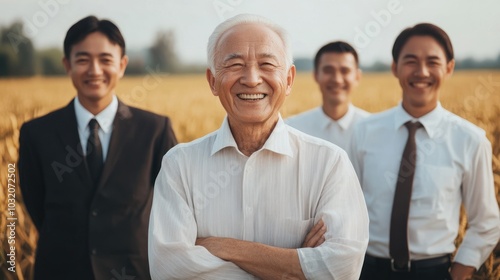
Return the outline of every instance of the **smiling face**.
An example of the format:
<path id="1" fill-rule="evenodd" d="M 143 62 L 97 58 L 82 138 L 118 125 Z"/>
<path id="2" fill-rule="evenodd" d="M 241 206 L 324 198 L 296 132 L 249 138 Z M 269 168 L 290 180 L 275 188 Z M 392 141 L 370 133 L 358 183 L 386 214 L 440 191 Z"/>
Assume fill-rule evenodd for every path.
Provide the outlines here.
<path id="1" fill-rule="evenodd" d="M 122 51 L 119 45 L 113 43 L 103 34 L 99 32 L 94 32 L 85 37 L 82 41 L 72 46 L 69 59 L 64 57 L 63 62 L 69 76 L 71 77 L 73 84 L 77 91 L 78 99 L 85 108 L 95 114 L 96 108 L 103 109 L 111 103 L 115 88 L 119 79 L 123 76 L 128 60 L 126 56 L 121 57 Z"/>
<path id="2" fill-rule="evenodd" d="M 213 94 L 219 97 L 220 101 L 227 113 L 230 125 L 274 125 L 278 119 L 278 113 L 286 97 L 290 94 L 295 74 L 295 65 L 287 69 L 283 43 L 279 36 L 266 26 L 259 24 L 241 24 L 231 28 L 222 35 L 217 44 L 215 59 L 215 75 L 207 68 L 207 78 Z"/>
<path id="3" fill-rule="evenodd" d="M 432 36 L 412 36 L 405 44 L 402 49 L 397 62 L 392 64 L 392 72 L 398 79 L 403 91 L 403 107 L 409 114 L 415 117 L 420 117 L 430 112 L 437 106 L 439 95 L 439 90 L 443 81 L 452 74 L 454 66 L 454 60 L 447 62 L 444 50 L 438 42 Z"/>
<path id="4" fill-rule="evenodd" d="M 314 77 L 320 88 L 322 95 L 324 104 L 334 106 L 350 102 L 350 96 L 352 91 L 358 86 L 361 75 L 361 71 L 358 69 L 355 57 L 352 53 L 348 53 L 326 52 L 321 55 L 318 65 L 318 69 L 315 70 Z"/>

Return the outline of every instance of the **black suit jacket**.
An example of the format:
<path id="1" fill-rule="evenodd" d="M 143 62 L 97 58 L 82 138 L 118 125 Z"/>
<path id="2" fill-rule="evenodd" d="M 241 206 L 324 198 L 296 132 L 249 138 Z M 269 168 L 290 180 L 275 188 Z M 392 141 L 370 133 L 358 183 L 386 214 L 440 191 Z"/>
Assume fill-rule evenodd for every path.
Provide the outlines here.
<path id="1" fill-rule="evenodd" d="M 21 189 L 26 207 L 39 233 L 35 265 L 35 279 L 150 279 L 148 262 L 147 246 L 148 228 L 154 181 L 160 168 L 163 155 L 177 143 L 169 118 L 128 106 L 119 101 L 118 110 L 113 123 L 113 128 L 107 156 L 99 183 L 94 187 L 81 149 L 73 101 L 65 107 L 23 124 L 20 133 L 19 173 Z"/>

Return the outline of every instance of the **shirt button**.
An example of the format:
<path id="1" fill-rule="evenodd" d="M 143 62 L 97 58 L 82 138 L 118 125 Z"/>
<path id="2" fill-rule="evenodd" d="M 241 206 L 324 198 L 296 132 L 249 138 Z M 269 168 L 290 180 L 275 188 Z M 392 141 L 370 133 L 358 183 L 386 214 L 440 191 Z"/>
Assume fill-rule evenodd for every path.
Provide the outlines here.
<path id="1" fill-rule="evenodd" d="M 98 215 L 98 211 L 97 210 L 93 210 L 92 212 L 92 216 L 94 216 L 94 217 Z"/>
<path id="2" fill-rule="evenodd" d="M 96 249 L 95 248 L 91 250 L 92 255 L 96 255 L 97 253 Z"/>

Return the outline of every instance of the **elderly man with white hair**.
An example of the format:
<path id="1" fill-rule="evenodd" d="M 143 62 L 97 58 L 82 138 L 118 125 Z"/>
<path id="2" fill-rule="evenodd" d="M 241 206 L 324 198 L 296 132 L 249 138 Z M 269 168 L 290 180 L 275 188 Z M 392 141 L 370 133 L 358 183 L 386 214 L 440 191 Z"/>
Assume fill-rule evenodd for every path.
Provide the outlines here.
<path id="1" fill-rule="evenodd" d="M 278 112 L 286 97 L 290 94 L 296 71 L 293 64 L 287 36 L 283 29 L 267 19 L 253 15 L 239 15 L 219 24 L 209 39 L 207 79 L 213 94 L 218 97 L 227 114 L 220 129 L 192 142 L 177 145 L 164 156 L 161 169 L 156 181 L 149 231 L 149 256 L 151 275 L 155 279 L 358 279 L 368 241 L 368 215 L 358 180 L 346 153 L 331 143 L 305 134 L 286 125 Z"/>

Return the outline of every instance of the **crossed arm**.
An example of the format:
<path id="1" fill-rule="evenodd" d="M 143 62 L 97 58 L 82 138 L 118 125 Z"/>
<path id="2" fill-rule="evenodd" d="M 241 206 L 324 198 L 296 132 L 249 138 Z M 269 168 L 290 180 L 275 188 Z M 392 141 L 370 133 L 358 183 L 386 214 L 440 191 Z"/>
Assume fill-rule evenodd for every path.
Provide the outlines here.
<path id="1" fill-rule="evenodd" d="M 262 279 L 306 279 L 301 267 L 298 255 L 297 250 L 274 247 L 259 243 L 244 241 L 230 238 L 210 237 L 205 238 L 197 238 L 196 244 L 204 247 L 212 254 L 226 261 L 232 262 L 245 271 Z M 326 226 L 321 219 L 310 231 L 307 235 L 301 247 L 303 248 L 310 247 L 316 247 L 322 244 L 325 240 Z"/>
<path id="2" fill-rule="evenodd" d="M 345 163 L 332 168 L 332 173 L 346 175 L 338 176 L 331 175 L 326 178 L 325 187 L 319 200 L 316 204 L 314 217 L 317 223 L 306 236 L 301 248 L 285 248 L 230 238 L 232 234 L 212 236 L 199 234 L 200 230 L 196 214 L 196 209 L 191 191 L 185 184 L 187 179 L 183 178 L 174 154 L 169 154 L 164 157 L 162 168 L 156 180 L 149 228 L 148 249 L 150 268 L 152 279 L 247 279 L 253 276 L 268 279 L 304 278 L 327 279 L 358 279 L 368 240 L 368 216 L 359 184 L 350 164 Z M 289 236 L 300 233 L 288 232 Z M 346 154 L 342 160 L 348 160 Z"/>

